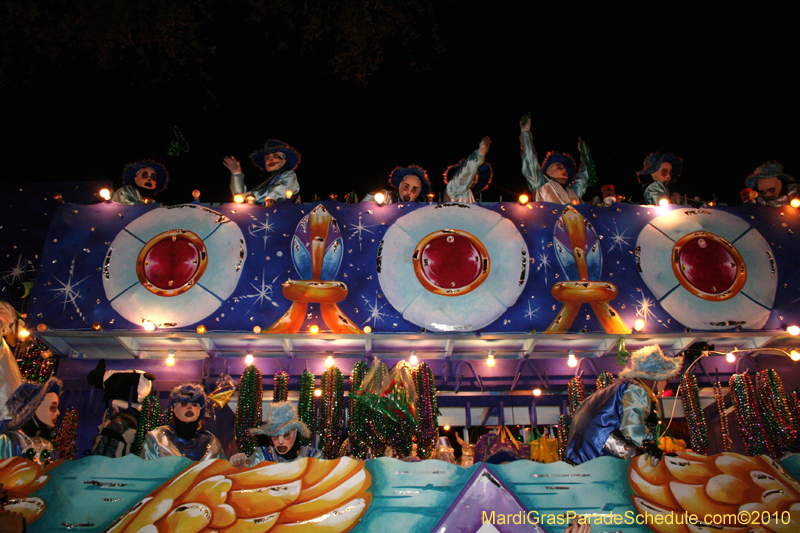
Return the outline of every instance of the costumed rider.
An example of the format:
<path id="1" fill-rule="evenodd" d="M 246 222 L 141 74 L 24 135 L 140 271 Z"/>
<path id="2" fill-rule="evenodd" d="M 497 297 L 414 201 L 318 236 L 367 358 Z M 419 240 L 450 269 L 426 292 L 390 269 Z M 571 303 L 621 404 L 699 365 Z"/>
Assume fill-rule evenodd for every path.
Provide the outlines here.
<path id="1" fill-rule="evenodd" d="M 16 310 L 8 303 L 0 300 L 0 327 L 2 334 L 0 341 L 0 431 L 2 431 L 3 421 L 8 417 L 5 406 L 8 399 L 23 382 L 22 376 L 11 348 L 16 342 L 18 316 Z"/>
<path id="2" fill-rule="evenodd" d="M 484 161 L 491 145 L 490 137 L 484 137 L 480 142 L 478 148 L 466 159 L 461 160 L 458 164 L 448 167 L 444 174 L 444 180 L 446 187 L 444 198 L 445 202 L 476 203 L 476 197 L 489 186 L 493 173 L 491 165 Z"/>
<path id="3" fill-rule="evenodd" d="M 774 161 L 760 165 L 746 180 L 747 187 L 758 192 L 755 200 L 758 204 L 773 207 L 782 207 L 787 205 L 795 198 L 800 198 L 800 191 L 794 178 L 783 171 L 783 165 Z"/>
<path id="4" fill-rule="evenodd" d="M 260 427 L 250 429 L 250 434 L 255 435 L 258 445 L 250 456 L 240 453 L 233 455 L 230 460 L 233 466 L 239 468 L 256 465 L 263 461 L 276 462 L 280 463 L 293 461 L 300 458 L 313 457 L 318 458 L 322 456 L 321 452 L 310 446 L 301 445 L 297 434 L 305 438 L 309 438 L 311 434 L 307 425 L 300 420 L 294 405 L 290 402 L 273 402 L 267 414 L 267 418 Z"/>
<path id="5" fill-rule="evenodd" d="M 607 455 L 627 459 L 644 452 L 660 460 L 662 453 L 648 425 L 655 426 L 659 419 L 657 395 L 655 391 L 664 387 L 666 380 L 680 373 L 683 363 L 683 357 L 666 357 L 656 344 L 643 348 L 631 354 L 629 366 L 619 374 L 619 380 L 587 397 L 575 412 L 571 422 L 566 450 L 566 458 L 574 463 L 579 464 L 602 455 Z"/>
<path id="6" fill-rule="evenodd" d="M 579 137 L 578 148 L 581 153 L 581 166 L 577 173 L 575 161 L 569 154 L 552 151 L 547 153 L 540 167 L 538 160 L 538 155 L 533 145 L 531 131 L 531 117 L 527 115 L 520 120 L 520 142 L 522 162 L 522 172 L 527 181 L 529 189 L 534 196 L 534 201 L 541 202 L 550 202 L 564 205 L 581 203 L 581 199 L 588 185 L 589 175 L 585 159 L 586 146 Z"/>
<path id="7" fill-rule="evenodd" d="M 135 442 L 139 423 L 139 416 L 142 401 L 152 392 L 152 381 L 156 379 L 153 374 L 139 370 L 106 370 L 106 361 L 102 358 L 96 368 L 88 374 L 87 380 L 90 385 L 105 390 L 103 402 L 111 401 L 111 406 L 98 429 L 99 433 L 95 438 L 90 454 L 111 457 L 121 457 L 129 454 Z"/>
<path id="8" fill-rule="evenodd" d="M 377 193 L 368 193 L 361 202 L 371 201 L 380 205 L 384 205 L 403 202 L 425 201 L 429 192 L 431 191 L 431 185 L 425 170 L 418 166 L 414 165 L 407 167 L 397 167 L 390 173 L 389 182 L 393 189 L 389 190 L 385 189 Z"/>
<path id="9" fill-rule="evenodd" d="M 655 152 L 649 155 L 643 162 L 643 169 L 637 172 L 638 179 L 643 188 L 644 205 L 653 205 L 658 206 L 664 199 L 668 204 L 670 201 L 670 192 L 668 188 L 670 181 L 676 179 L 680 176 L 682 169 L 682 159 L 672 154 L 663 154 Z"/>
<path id="10" fill-rule="evenodd" d="M 300 154 L 289 145 L 279 140 L 271 139 L 265 142 L 265 147 L 250 154 L 250 158 L 254 165 L 263 171 L 262 176 L 264 181 L 254 189 L 248 190 L 245 184 L 240 162 L 233 156 L 224 157 L 223 163 L 231 172 L 230 188 L 233 195 L 241 195 L 247 202 L 269 207 L 278 202 L 289 200 L 297 196 L 300 190 L 299 182 L 295 171 L 301 159 Z"/>
<path id="11" fill-rule="evenodd" d="M 167 424 L 156 428 L 148 433 L 143 442 L 140 457 L 144 459 L 151 459 L 167 456 L 183 456 L 195 461 L 199 461 L 211 459 L 226 459 L 220 441 L 211 433 L 203 428 L 203 419 L 206 415 L 206 409 L 207 399 L 202 387 L 192 382 L 174 387 L 171 392 L 171 405 L 174 415 L 173 419 Z"/>
<path id="12" fill-rule="evenodd" d="M 152 197 L 163 191 L 168 186 L 169 176 L 164 166 L 152 160 L 141 160 L 127 165 L 123 171 L 123 181 L 124 185 L 115 191 L 110 201 L 128 205 L 135 205 L 148 204 L 154 201 Z"/>
<path id="13" fill-rule="evenodd" d="M 26 458 L 45 466 L 55 459 L 56 454 L 51 438 L 52 431 L 55 427 L 59 414 L 59 399 L 63 386 L 59 379 L 52 377 L 45 383 L 24 383 L 17 388 L 6 403 L 6 407 L 10 420 L 5 433 L 0 436 L 0 460 L 17 456 Z"/>

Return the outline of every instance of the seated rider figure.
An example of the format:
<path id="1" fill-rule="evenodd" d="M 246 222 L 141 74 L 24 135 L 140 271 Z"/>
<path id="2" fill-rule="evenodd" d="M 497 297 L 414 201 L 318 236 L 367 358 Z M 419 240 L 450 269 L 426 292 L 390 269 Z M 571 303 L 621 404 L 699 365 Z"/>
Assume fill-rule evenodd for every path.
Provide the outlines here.
<path id="1" fill-rule="evenodd" d="M 530 116 L 523 116 L 520 122 L 520 140 L 522 163 L 522 172 L 527 181 L 529 189 L 534 196 L 534 201 L 541 202 L 549 202 L 561 204 L 579 204 L 583 195 L 586 190 L 589 176 L 584 159 L 585 144 L 579 137 L 578 148 L 581 153 L 581 166 L 577 173 L 575 162 L 569 154 L 552 151 L 547 153 L 540 167 L 538 160 L 538 156 L 532 141 Z"/>
<path id="2" fill-rule="evenodd" d="M 431 189 L 431 185 L 425 170 L 418 166 L 413 165 L 409 167 L 396 167 L 390 175 L 389 179 L 392 189 L 390 190 L 385 189 L 376 194 L 368 193 L 361 202 L 373 201 L 382 205 L 404 202 L 426 201 L 427 196 Z M 383 200 L 378 203 L 378 194 L 382 195 Z"/>
<path id="3" fill-rule="evenodd" d="M 168 424 L 158 427 L 147 434 L 143 443 L 139 456 L 144 459 L 151 459 L 168 456 L 183 456 L 195 461 L 201 461 L 209 459 L 226 459 L 220 441 L 211 433 L 203 428 L 202 420 L 206 415 L 207 398 L 200 384 L 188 383 L 174 387 L 171 392 L 171 404 L 174 416 Z"/>
<path id="4" fill-rule="evenodd" d="M 289 145 L 279 140 L 271 139 L 265 143 L 265 147 L 250 154 L 250 158 L 253 164 L 263 171 L 262 176 L 263 182 L 252 190 L 248 190 L 245 184 L 240 162 L 232 156 L 225 157 L 222 163 L 231 171 L 231 179 L 230 188 L 233 195 L 241 195 L 249 202 L 269 207 L 278 202 L 289 200 L 297 196 L 300 190 L 299 182 L 295 171 L 301 159 L 300 154 Z"/>
<path id="5" fill-rule="evenodd" d="M 295 407 L 291 402 L 273 402 L 267 414 L 267 418 L 260 427 L 250 429 L 250 434 L 256 436 L 258 445 L 253 453 L 249 457 L 242 453 L 237 453 L 231 457 L 231 464 L 236 467 L 254 466 L 263 461 L 283 463 L 306 457 L 321 457 L 321 452 L 310 446 L 301 445 L 297 434 L 307 439 L 312 435 L 306 424 L 299 420 Z"/>
<path id="6" fill-rule="evenodd" d="M 628 366 L 619 375 L 619 380 L 587 397 L 574 413 L 570 427 L 565 457 L 576 465 L 602 455 L 607 455 L 628 459 L 643 452 L 660 459 L 661 453 L 654 436 L 648 426 L 655 426 L 660 418 L 656 390 L 665 386 L 666 380 L 680 373 L 683 365 L 683 357 L 666 357 L 657 345 L 645 347 L 631 354 Z"/>
<path id="7" fill-rule="evenodd" d="M 476 203 L 481 191 L 485 190 L 491 182 L 493 173 L 491 165 L 485 162 L 485 158 L 491 145 L 490 137 L 484 137 L 480 142 L 478 147 L 467 159 L 463 159 L 457 164 L 449 167 L 444 174 L 444 180 L 446 187 L 444 198 L 445 202 Z"/>
<path id="8" fill-rule="evenodd" d="M 671 154 L 662 154 L 655 152 L 649 155 L 644 161 L 643 165 L 643 169 L 637 172 L 637 177 L 643 188 L 644 205 L 659 205 L 661 201 L 665 199 L 670 203 L 670 192 L 668 188 L 669 183 L 680 176 L 682 169 L 682 159 Z"/>
<path id="9" fill-rule="evenodd" d="M 63 388 L 62 381 L 52 376 L 46 383 L 24 383 L 17 388 L 7 401 L 6 408 L 10 418 L 5 431 L 0 437 L 0 460 L 17 456 L 26 458 L 45 466 L 57 458 L 51 438 L 59 415 L 59 397 Z"/>
<path id="10" fill-rule="evenodd" d="M 127 205 L 135 205 L 148 204 L 154 201 L 152 197 L 160 193 L 168 186 L 169 176 L 164 166 L 152 160 L 141 160 L 127 165 L 123 171 L 123 181 L 124 185 L 115 191 L 110 201 Z"/>
<path id="11" fill-rule="evenodd" d="M 758 193 L 755 200 L 758 204 L 773 207 L 782 207 L 788 205 L 793 198 L 800 198 L 800 191 L 793 177 L 787 174 L 783 170 L 783 165 L 773 161 L 764 164 L 758 167 L 751 176 L 746 179 L 746 184 L 748 188 L 755 189 Z"/>

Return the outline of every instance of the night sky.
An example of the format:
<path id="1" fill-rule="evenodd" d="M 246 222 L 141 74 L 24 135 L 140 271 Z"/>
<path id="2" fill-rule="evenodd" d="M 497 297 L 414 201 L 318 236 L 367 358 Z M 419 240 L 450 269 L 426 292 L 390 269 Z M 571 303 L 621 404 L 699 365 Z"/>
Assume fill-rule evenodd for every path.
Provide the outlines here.
<path id="1" fill-rule="evenodd" d="M 213 4 L 213 20 L 200 32 L 205 44 L 217 47 L 203 65 L 211 80 L 185 75 L 161 84 L 135 80 L 123 67 L 101 67 L 39 73 L 32 81 L 10 79 L 0 89 L 4 181 L 119 180 L 125 163 L 148 157 L 164 163 L 171 175 L 170 188 L 158 198 L 167 205 L 191 201 L 190 190 L 199 188 L 204 202 L 230 201 L 228 170 L 220 163 L 226 154 L 240 158 L 250 187 L 258 184 L 258 171 L 246 157 L 270 138 L 283 139 L 303 154 L 298 170 L 303 200 L 355 191 L 359 197 L 383 187 L 393 167 L 418 164 L 427 170 L 436 192 L 442 191 L 444 168 L 471 154 L 484 134 L 494 139 L 488 158 L 496 172 L 483 200 L 512 199 L 525 190 L 519 155 L 519 117 L 531 111 L 533 140 L 541 156 L 549 150 L 567 151 L 577 158 L 576 142 L 579 135 L 589 144 L 596 162 L 600 184 L 613 183 L 622 194 L 638 194 L 635 174 L 650 151 L 672 152 L 684 159 L 684 173 L 671 189 L 736 205 L 746 176 L 762 163 L 774 159 L 784 163 L 788 174 L 800 176 L 797 128 L 800 121 L 797 54 L 800 49 L 795 14 L 790 2 L 706 5 L 698 2 L 614 3 L 460 1 L 441 3 L 434 13 L 442 53 L 436 54 L 425 32 L 415 48 L 417 64 L 429 66 L 424 72 L 409 66 L 402 49 L 392 50 L 366 85 L 334 75 L 323 46 L 304 52 L 297 46 L 281 51 L 250 21 L 244 4 Z M 189 143 L 189 151 L 176 157 L 167 155 L 176 125 Z M 584 198 L 600 194 L 596 186 Z"/>

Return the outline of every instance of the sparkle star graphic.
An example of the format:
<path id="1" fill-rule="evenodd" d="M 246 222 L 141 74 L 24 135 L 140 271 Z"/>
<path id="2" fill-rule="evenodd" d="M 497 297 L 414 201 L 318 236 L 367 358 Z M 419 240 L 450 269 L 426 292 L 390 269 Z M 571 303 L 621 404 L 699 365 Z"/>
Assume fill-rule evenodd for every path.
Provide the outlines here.
<path id="1" fill-rule="evenodd" d="M 349 238 L 358 237 L 359 245 L 360 252 L 362 248 L 362 233 L 374 233 L 367 228 L 375 227 L 372 225 L 364 225 L 362 221 L 362 215 L 359 215 L 358 222 L 356 225 L 350 227 L 351 234 Z"/>
<path id="2" fill-rule="evenodd" d="M 53 276 L 57 282 L 61 285 L 61 287 L 49 290 L 57 293 L 55 297 L 50 300 L 51 302 L 60 298 L 64 298 L 59 302 L 62 303 L 62 312 L 64 312 L 67 304 L 71 304 L 75 309 L 80 318 L 85 321 L 77 302 L 81 298 L 79 289 L 77 290 L 78 285 L 90 277 L 89 275 L 79 281 L 73 282 L 75 263 L 75 257 L 73 257 L 69 272 L 68 278 L 65 282 Z"/>
<path id="3" fill-rule="evenodd" d="M 528 305 L 524 316 L 530 320 L 536 316 L 540 308 L 532 309 L 530 301 L 527 302 Z"/>
<path id="4" fill-rule="evenodd" d="M 265 269 L 262 269 L 261 281 L 260 285 L 251 282 L 251 286 L 256 291 L 253 293 L 239 296 L 236 298 L 245 299 L 254 299 L 253 303 L 251 304 L 250 309 L 257 304 L 260 304 L 264 301 L 268 301 L 277 308 L 278 304 L 272 300 L 273 290 L 273 285 L 280 275 L 276 276 L 271 283 L 266 283 L 265 276 L 264 278 Z"/>
<path id="5" fill-rule="evenodd" d="M 3 281 L 10 285 L 25 278 L 28 271 L 30 262 L 26 260 L 20 254 L 16 265 L 9 270 L 2 273 Z"/>
<path id="6" fill-rule="evenodd" d="M 616 220 L 614 220 L 614 229 L 611 238 L 612 244 L 609 251 L 614 251 L 615 246 L 620 248 L 618 249 L 622 252 L 623 246 L 629 247 L 628 240 L 632 239 L 632 237 L 626 237 L 627 228 L 620 232 L 618 228 Z M 610 231 L 610 228 L 606 228 Z"/>
<path id="7" fill-rule="evenodd" d="M 249 217 L 254 221 L 248 228 L 248 233 L 252 236 L 258 237 L 260 232 L 263 242 L 264 249 L 271 233 L 274 231 L 274 224 L 269 221 L 269 214 L 266 212 L 264 222 L 260 222 L 257 218 L 252 215 Z"/>
<path id="8" fill-rule="evenodd" d="M 377 323 L 382 321 L 384 317 L 388 316 L 388 313 L 380 311 L 386 306 L 386 302 L 380 305 L 379 304 L 377 292 L 373 303 L 365 295 L 361 295 L 369 315 L 367 319 L 362 323 L 362 327 L 368 323 L 371 319 L 373 321 L 372 326 L 374 327 Z"/>
<path id="9" fill-rule="evenodd" d="M 637 301 L 636 315 L 647 321 L 649 317 L 655 319 L 656 317 L 652 310 L 655 306 L 655 301 L 651 300 L 646 296 L 643 295 L 641 299 Z"/>
<path id="10" fill-rule="evenodd" d="M 545 246 L 544 239 L 542 237 L 542 252 L 538 255 L 538 259 L 539 263 L 536 269 L 537 272 L 544 270 L 544 284 L 547 285 L 547 276 L 548 270 L 551 266 L 549 255 Z"/>

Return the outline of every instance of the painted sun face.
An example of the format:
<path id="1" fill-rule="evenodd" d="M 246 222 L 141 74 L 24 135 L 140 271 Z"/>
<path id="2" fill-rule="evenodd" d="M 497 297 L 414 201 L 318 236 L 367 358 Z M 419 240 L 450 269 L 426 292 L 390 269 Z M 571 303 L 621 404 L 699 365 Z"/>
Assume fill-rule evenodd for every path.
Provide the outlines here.
<path id="1" fill-rule="evenodd" d="M 56 393 L 52 392 L 46 394 L 43 400 L 35 412 L 38 419 L 51 429 L 55 428 L 58 416 L 60 415 L 59 406 L 59 399 Z"/>
<path id="2" fill-rule="evenodd" d="M 275 171 L 281 168 L 286 163 L 286 159 L 283 153 L 279 152 L 274 152 L 265 156 L 265 169 L 268 171 Z"/>
<path id="3" fill-rule="evenodd" d="M 135 184 L 139 187 L 151 190 L 155 189 L 156 185 L 156 173 L 152 167 L 145 167 L 138 171 L 135 177 Z"/>
<path id="4" fill-rule="evenodd" d="M 651 175 L 654 181 L 662 182 L 665 186 L 670 182 L 672 175 L 673 168 L 670 162 L 663 162 L 659 168 L 656 172 Z"/>
<path id="5" fill-rule="evenodd" d="M 553 179 L 563 186 L 568 182 L 569 176 L 566 167 L 560 162 L 556 162 L 549 165 L 545 171 L 546 174 L 552 179 Z"/>
<path id="6" fill-rule="evenodd" d="M 402 201 L 407 202 L 412 202 L 416 200 L 421 190 L 421 181 L 417 176 L 409 175 L 402 180 L 398 189 Z"/>
<path id="7" fill-rule="evenodd" d="M 191 402 L 179 402 L 174 405 L 174 412 L 177 419 L 185 423 L 195 422 L 199 417 L 201 409 L 199 404 Z"/>
<path id="8" fill-rule="evenodd" d="M 280 435 L 272 436 L 270 437 L 277 452 L 281 455 L 283 455 L 289 451 L 295 444 L 297 433 L 297 429 L 292 429 Z"/>

